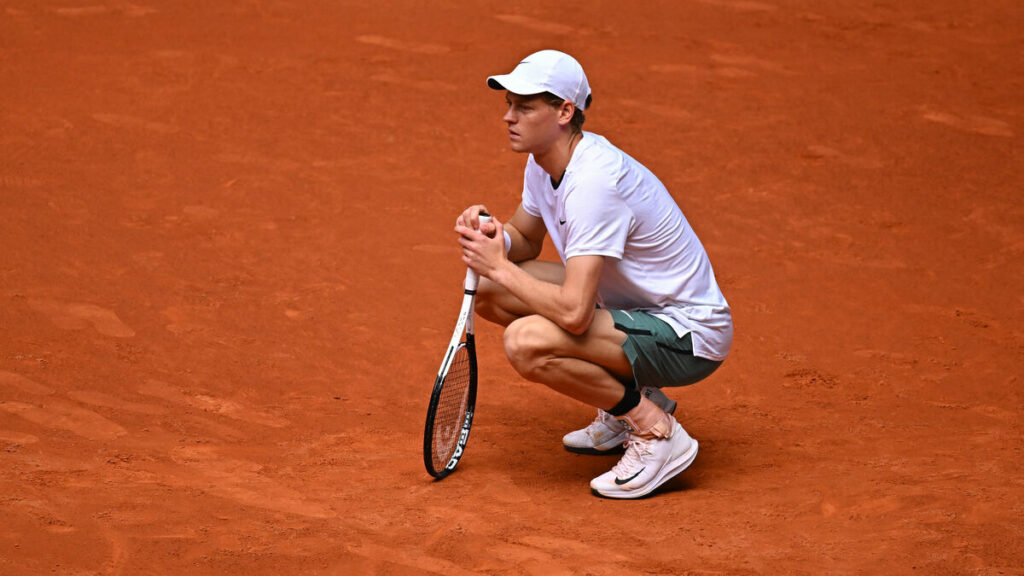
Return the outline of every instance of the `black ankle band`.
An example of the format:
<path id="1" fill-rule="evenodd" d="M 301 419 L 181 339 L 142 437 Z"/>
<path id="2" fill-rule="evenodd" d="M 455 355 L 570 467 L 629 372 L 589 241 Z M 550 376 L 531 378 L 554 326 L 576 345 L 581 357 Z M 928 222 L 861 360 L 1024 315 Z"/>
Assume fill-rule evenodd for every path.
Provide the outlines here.
<path id="1" fill-rule="evenodd" d="M 608 411 L 612 416 L 622 416 L 634 408 L 639 405 L 642 397 L 641 393 L 633 387 L 626 386 L 625 394 L 621 401 Z"/>

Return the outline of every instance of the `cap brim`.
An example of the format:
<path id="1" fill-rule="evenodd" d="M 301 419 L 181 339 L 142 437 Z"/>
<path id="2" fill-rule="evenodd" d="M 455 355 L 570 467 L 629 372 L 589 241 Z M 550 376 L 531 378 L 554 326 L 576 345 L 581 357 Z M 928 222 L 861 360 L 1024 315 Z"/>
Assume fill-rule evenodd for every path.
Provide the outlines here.
<path id="1" fill-rule="evenodd" d="M 507 90 L 515 94 L 524 95 L 532 95 L 544 93 L 547 89 L 532 83 L 523 81 L 517 78 L 512 74 L 492 76 L 487 79 L 487 83 L 489 87 L 495 90 Z"/>

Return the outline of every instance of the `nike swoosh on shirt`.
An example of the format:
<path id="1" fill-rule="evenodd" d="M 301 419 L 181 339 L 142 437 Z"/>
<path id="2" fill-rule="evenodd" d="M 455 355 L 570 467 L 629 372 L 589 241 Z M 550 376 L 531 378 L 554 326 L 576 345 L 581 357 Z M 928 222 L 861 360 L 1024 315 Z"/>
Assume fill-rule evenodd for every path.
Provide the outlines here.
<path id="1" fill-rule="evenodd" d="M 636 478 L 639 474 L 643 472 L 645 468 L 643 468 L 633 475 L 627 478 L 623 479 L 615 478 L 615 484 L 620 486 L 625 484 Z"/>
<path id="2" fill-rule="evenodd" d="M 559 223 L 560 225 L 564 225 L 566 222 L 567 221 L 563 219 L 559 219 Z"/>

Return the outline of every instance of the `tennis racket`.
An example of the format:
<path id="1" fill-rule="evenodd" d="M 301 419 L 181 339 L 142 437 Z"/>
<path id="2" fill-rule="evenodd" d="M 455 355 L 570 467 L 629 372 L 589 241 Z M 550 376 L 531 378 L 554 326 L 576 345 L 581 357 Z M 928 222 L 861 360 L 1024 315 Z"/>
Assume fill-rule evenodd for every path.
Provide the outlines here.
<path id="1" fill-rule="evenodd" d="M 477 387 L 477 367 L 473 321 L 474 317 L 473 306 L 479 279 L 473 269 L 468 269 L 465 277 L 463 302 L 453 335 L 435 380 L 425 423 L 423 451 L 425 465 L 429 474 L 439 480 L 450 474 L 456 467 L 464 453 L 474 415 Z M 479 218 L 480 224 L 489 221 L 491 216 L 481 212 Z"/>

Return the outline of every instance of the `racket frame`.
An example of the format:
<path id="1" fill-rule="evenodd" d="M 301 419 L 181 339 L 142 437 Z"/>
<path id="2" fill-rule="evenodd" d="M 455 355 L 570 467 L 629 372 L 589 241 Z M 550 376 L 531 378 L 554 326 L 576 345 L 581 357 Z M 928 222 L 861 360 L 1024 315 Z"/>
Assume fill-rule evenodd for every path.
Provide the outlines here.
<path id="1" fill-rule="evenodd" d="M 464 294 L 460 313 L 447 350 L 436 377 L 425 423 L 423 453 L 425 466 L 429 474 L 439 480 L 450 474 L 455 468 L 464 454 L 474 416 L 477 391 L 477 366 L 474 330 L 474 301 L 480 277 L 471 269 L 467 269 L 464 285 Z M 455 449 L 452 456 L 441 470 L 436 470 L 433 461 L 433 438 L 437 404 L 441 396 L 444 380 L 458 351 L 461 346 L 466 346 L 469 364 L 470 380 L 466 403 L 466 410 Z M 480 223 L 490 220 L 490 216 L 480 213 Z M 465 332 L 465 341 L 461 340 Z"/>

